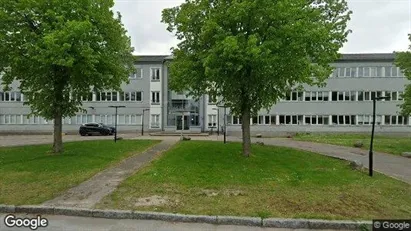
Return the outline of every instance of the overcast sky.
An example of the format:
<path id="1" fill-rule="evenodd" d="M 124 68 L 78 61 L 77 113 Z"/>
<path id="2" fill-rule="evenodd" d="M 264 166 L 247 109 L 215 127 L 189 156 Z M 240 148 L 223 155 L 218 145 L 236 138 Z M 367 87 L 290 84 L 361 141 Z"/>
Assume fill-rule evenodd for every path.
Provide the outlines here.
<path id="1" fill-rule="evenodd" d="M 341 50 L 342 53 L 347 53 L 390 52 L 408 49 L 409 43 L 407 34 L 411 33 L 411 0 L 348 0 L 349 7 L 353 12 L 351 19 L 348 26 L 353 32 L 348 36 L 348 41 Z M 180 5 L 185 0 L 116 0 L 114 11 L 120 11 L 123 17 L 123 22 L 132 40 L 132 44 L 135 48 L 135 55 L 169 55 L 171 47 L 176 45 L 178 41 L 174 38 L 173 34 L 166 30 L 166 25 L 160 22 L 162 9 Z"/>

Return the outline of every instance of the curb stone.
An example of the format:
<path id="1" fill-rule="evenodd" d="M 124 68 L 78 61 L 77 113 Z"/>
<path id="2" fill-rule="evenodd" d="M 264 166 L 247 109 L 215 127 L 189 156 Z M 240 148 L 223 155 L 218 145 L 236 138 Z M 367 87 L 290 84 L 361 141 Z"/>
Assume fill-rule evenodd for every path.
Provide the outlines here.
<path id="1" fill-rule="evenodd" d="M 89 209 L 66 207 L 53 207 L 34 205 L 24 205 L 20 206 L 8 205 L 0 205 L 0 213 L 24 213 L 31 214 L 54 215 L 76 216 L 115 219 L 128 219 L 151 220 L 157 220 L 173 222 L 207 223 L 225 225 L 237 225 L 261 227 L 300 229 L 326 229 L 349 230 L 357 230 L 364 226 L 371 227 L 372 223 L 368 221 L 326 220 L 302 219 L 293 219 L 271 218 L 263 219 L 260 217 L 246 217 L 224 216 L 191 215 L 155 212 L 149 212 L 125 210 L 111 210 Z"/>
<path id="2" fill-rule="evenodd" d="M 92 211 L 92 217 L 100 218 L 117 219 L 133 219 L 133 211 L 129 210 L 125 211 L 126 210 L 103 210 L 95 209 L 93 210 Z"/>
<path id="3" fill-rule="evenodd" d="M 167 213 L 155 212 L 142 212 L 137 211 L 133 212 L 133 219 L 150 220 L 158 220 L 176 222 L 186 222 L 203 223 L 207 223 L 216 224 L 217 222 L 217 217 L 215 216 L 192 215 L 178 214 Z"/>
<path id="4" fill-rule="evenodd" d="M 54 214 L 54 207 L 43 206 L 29 205 L 24 205 L 20 206 L 16 206 L 15 209 L 15 213 L 20 213 L 37 214 Z"/>
<path id="5" fill-rule="evenodd" d="M 55 207 L 54 210 L 54 215 L 59 215 L 74 216 L 91 217 L 92 217 L 92 211 L 94 210 L 88 209 L 73 208 L 63 207 Z"/>
<path id="6" fill-rule="evenodd" d="M 0 213 L 15 213 L 15 206 L 13 205 L 4 205 L 0 204 Z"/>
<path id="7" fill-rule="evenodd" d="M 217 216 L 217 224 L 226 225 L 236 225 L 255 226 L 262 226 L 262 219 L 258 217 L 244 217 L 226 216 Z"/>
<path id="8" fill-rule="evenodd" d="M 263 227 L 282 228 L 301 229 L 307 229 L 309 228 L 309 224 L 308 220 L 300 219 L 284 219 L 266 218 L 268 219 L 263 219 L 262 225 Z"/>

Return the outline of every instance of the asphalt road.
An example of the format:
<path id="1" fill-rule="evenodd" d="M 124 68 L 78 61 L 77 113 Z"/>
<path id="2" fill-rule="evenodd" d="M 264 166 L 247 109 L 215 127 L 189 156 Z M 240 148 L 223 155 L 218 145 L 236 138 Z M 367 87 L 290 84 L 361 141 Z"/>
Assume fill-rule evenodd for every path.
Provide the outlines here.
<path id="1" fill-rule="evenodd" d="M 68 231 L 131 231 L 189 231 L 195 230 L 202 231 L 287 231 L 293 229 L 281 229 L 269 228 L 253 227 L 241 226 L 221 225 L 190 223 L 177 223 L 149 220 L 127 220 L 95 218 L 63 216 L 47 215 L 41 217 L 48 220 L 48 227 L 41 227 L 35 230 L 42 231 L 53 231 L 57 230 Z M 20 227 L 8 228 L 5 224 L 5 216 L 8 214 L 0 214 L 0 231 L 30 231 L 30 228 Z M 34 218 L 37 216 L 35 215 L 16 214 L 17 218 Z M 298 229 L 302 231 L 303 229 Z"/>

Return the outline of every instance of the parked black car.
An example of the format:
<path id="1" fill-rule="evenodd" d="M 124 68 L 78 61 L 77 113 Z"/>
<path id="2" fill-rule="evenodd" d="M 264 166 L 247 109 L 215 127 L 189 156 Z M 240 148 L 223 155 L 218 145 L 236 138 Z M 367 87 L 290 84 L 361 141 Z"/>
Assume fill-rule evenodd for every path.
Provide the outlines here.
<path id="1" fill-rule="evenodd" d="M 79 129 L 79 133 L 81 136 L 90 135 L 97 135 L 95 134 L 104 135 L 111 135 L 115 133 L 115 129 L 116 128 L 105 125 L 102 123 L 89 123 L 85 124 L 82 124 Z"/>

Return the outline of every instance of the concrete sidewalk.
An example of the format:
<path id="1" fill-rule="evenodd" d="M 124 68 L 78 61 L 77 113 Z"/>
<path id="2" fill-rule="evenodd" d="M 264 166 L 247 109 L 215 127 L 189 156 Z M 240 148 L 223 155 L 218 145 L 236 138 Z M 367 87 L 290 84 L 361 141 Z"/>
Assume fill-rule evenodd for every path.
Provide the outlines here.
<path id="1" fill-rule="evenodd" d="M 69 190 L 62 195 L 54 199 L 45 202 L 43 205 L 52 206 L 62 206 L 84 208 L 91 208 L 103 198 L 113 192 L 122 181 L 133 174 L 144 165 L 148 163 L 155 158 L 155 157 L 168 149 L 176 143 L 176 141 L 168 140 L 163 140 L 163 141 L 144 152 L 133 156 L 124 160 L 116 166 L 105 170 L 99 173 L 90 179 Z"/>

